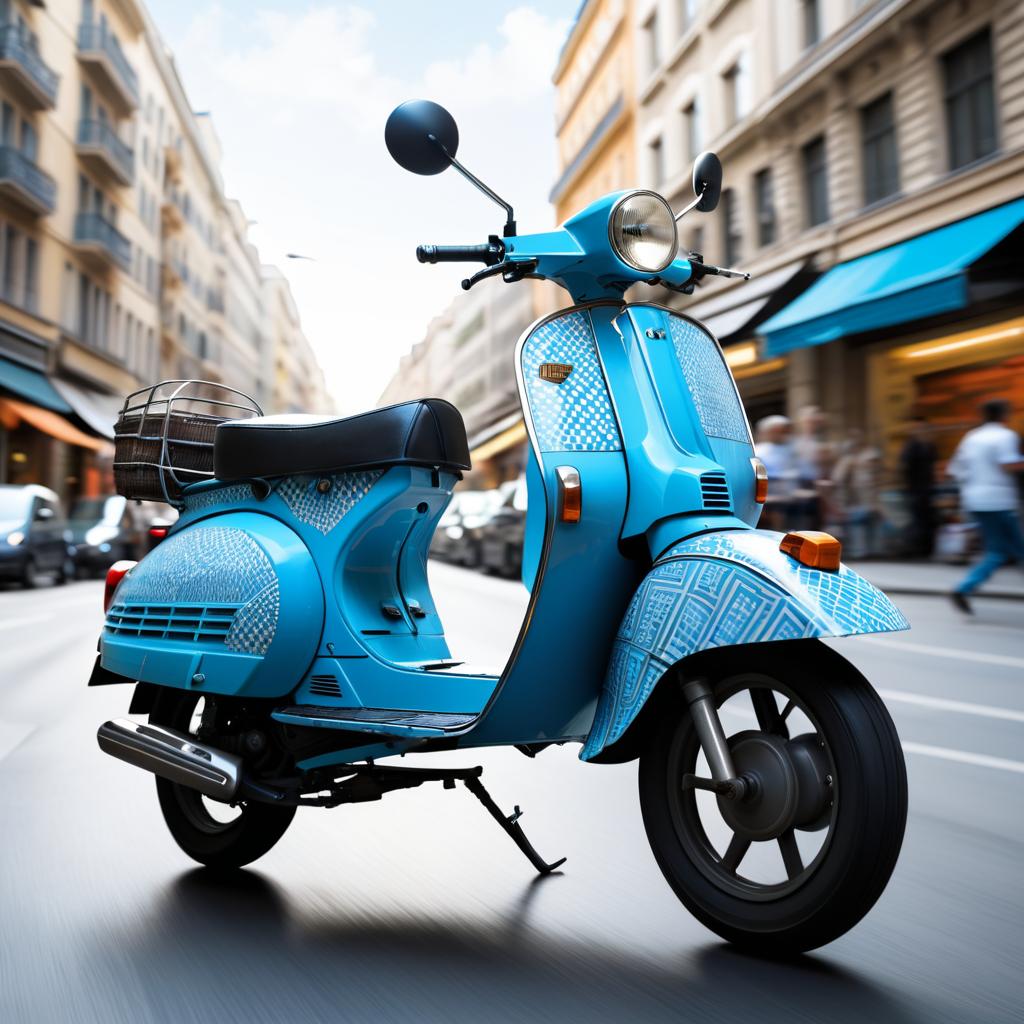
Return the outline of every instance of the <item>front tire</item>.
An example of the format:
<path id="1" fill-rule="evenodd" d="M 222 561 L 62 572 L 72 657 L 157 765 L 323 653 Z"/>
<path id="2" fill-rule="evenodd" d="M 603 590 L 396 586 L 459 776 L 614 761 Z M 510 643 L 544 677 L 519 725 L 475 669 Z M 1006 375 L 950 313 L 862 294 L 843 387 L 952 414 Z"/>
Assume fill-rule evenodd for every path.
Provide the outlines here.
<path id="1" fill-rule="evenodd" d="M 756 777 L 759 791 L 746 801 L 732 801 L 682 786 L 684 774 L 709 775 L 688 709 L 681 708 L 661 719 L 640 759 L 640 801 L 648 837 L 661 870 L 681 901 L 705 925 L 726 940 L 765 955 L 788 955 L 819 947 L 842 935 L 862 918 L 880 896 L 894 868 L 902 842 L 907 810 L 906 772 L 899 739 L 883 702 L 856 668 L 816 640 L 717 651 L 705 665 L 738 773 Z"/>
<path id="2" fill-rule="evenodd" d="M 270 850 L 284 834 L 295 815 L 296 807 L 275 806 L 254 801 L 241 802 L 233 808 L 210 800 L 195 790 L 157 777 L 156 784 L 161 811 L 174 840 L 187 855 L 201 864 L 216 869 L 239 868 L 256 860 Z M 150 722 L 187 733 L 195 733 L 200 696 L 194 693 L 162 690 L 150 716 Z"/>

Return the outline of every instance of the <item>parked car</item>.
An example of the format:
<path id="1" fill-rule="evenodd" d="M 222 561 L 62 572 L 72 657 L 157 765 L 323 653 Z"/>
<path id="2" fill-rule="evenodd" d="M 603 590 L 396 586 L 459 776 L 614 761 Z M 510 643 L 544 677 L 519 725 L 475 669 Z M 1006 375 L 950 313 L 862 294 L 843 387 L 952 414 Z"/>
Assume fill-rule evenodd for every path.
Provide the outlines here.
<path id="1" fill-rule="evenodd" d="M 20 582 L 25 587 L 34 587 L 44 576 L 50 576 L 57 584 L 64 584 L 72 570 L 70 535 L 57 494 L 40 485 L 0 485 L 0 579 Z"/>
<path id="2" fill-rule="evenodd" d="M 440 518 L 430 549 L 431 556 L 469 567 L 479 566 L 479 551 L 473 532 L 500 503 L 501 497 L 498 491 L 456 491 L 444 515 Z"/>
<path id="3" fill-rule="evenodd" d="M 521 478 L 499 489 L 502 500 L 477 531 L 476 543 L 478 548 L 481 568 L 511 578 L 519 578 L 522 570 L 522 556 L 525 533 L 527 494 L 525 478 Z"/>
<path id="4" fill-rule="evenodd" d="M 131 502 L 119 495 L 79 498 L 73 505 L 69 521 L 72 538 L 76 574 L 83 578 L 102 576 L 113 562 L 123 559 L 139 560 L 150 550 L 152 544 L 148 530 L 155 525 L 166 525 L 165 505 L 149 502 Z"/>

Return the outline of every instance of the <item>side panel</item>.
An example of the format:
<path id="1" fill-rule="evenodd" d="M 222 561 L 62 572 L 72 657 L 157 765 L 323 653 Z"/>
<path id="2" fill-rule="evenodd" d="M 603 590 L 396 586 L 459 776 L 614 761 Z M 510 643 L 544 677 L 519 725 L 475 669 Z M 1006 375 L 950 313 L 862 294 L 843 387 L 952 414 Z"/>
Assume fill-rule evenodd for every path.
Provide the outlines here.
<path id="1" fill-rule="evenodd" d="M 909 628 L 906 619 L 884 594 L 845 565 L 833 573 L 804 567 L 778 550 L 781 534 L 765 531 L 741 530 L 697 536 L 675 546 L 654 566 L 637 591 L 618 630 L 596 719 L 580 756 L 589 761 L 622 737 L 667 669 L 689 655 L 708 648 L 791 639 L 897 631 Z"/>
<path id="2" fill-rule="evenodd" d="M 540 526 L 545 529 L 528 613 L 501 686 L 480 724 L 466 737 L 469 745 L 584 738 L 591 726 L 614 632 L 640 575 L 634 562 L 621 554 L 618 544 L 628 493 L 621 439 L 598 354 L 591 307 L 565 311 L 536 325 L 520 340 L 517 369 L 526 422 L 539 472 L 533 475 L 529 497 L 528 554 L 536 550 Z M 580 522 L 561 522 L 558 517 L 558 466 L 576 469 L 582 486 L 582 512 Z"/>

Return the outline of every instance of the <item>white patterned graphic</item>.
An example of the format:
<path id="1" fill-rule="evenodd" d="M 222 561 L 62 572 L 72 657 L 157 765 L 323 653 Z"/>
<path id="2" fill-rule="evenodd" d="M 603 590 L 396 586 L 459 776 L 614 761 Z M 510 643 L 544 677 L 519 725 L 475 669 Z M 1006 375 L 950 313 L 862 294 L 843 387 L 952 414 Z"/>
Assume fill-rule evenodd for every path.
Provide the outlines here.
<path id="1" fill-rule="evenodd" d="M 275 492 L 282 498 L 299 521 L 311 526 L 326 536 L 369 491 L 382 474 L 382 471 L 363 471 L 323 476 L 319 475 L 290 477 L 281 482 Z M 317 488 L 318 483 L 325 479 L 331 482 L 331 488 L 322 494 Z"/>

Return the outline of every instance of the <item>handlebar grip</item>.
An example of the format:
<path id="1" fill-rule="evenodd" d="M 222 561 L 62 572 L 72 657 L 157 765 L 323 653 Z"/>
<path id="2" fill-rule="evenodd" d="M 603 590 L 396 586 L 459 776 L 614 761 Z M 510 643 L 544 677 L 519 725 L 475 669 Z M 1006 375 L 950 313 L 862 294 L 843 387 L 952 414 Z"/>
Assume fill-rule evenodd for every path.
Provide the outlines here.
<path id="1" fill-rule="evenodd" d="M 492 243 L 484 243 L 475 245 L 421 245 L 417 247 L 416 252 L 417 260 L 422 263 L 461 262 L 480 262 L 486 264 L 496 262 L 495 256 L 500 260 L 500 254 Z"/>

